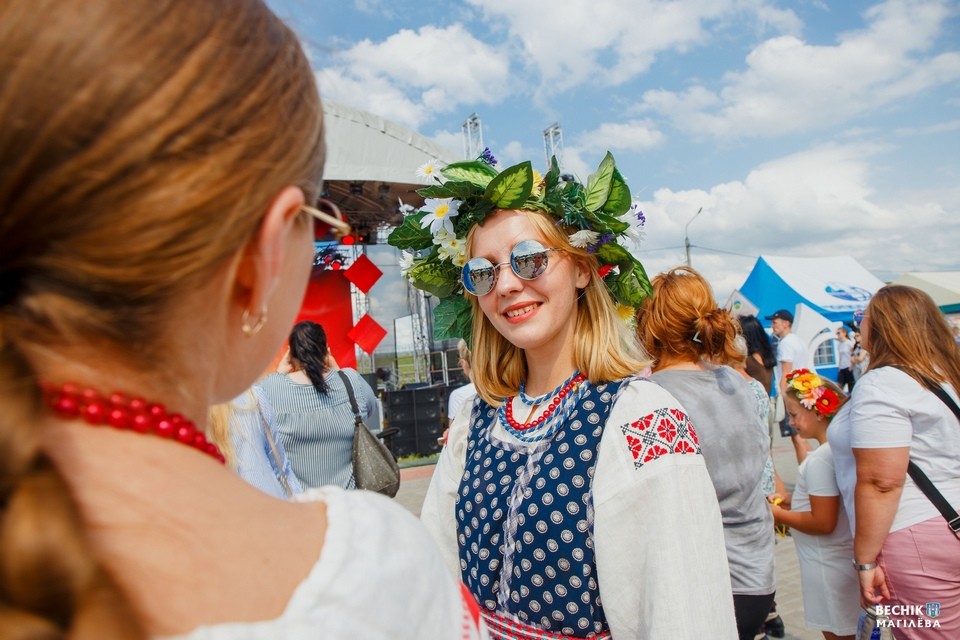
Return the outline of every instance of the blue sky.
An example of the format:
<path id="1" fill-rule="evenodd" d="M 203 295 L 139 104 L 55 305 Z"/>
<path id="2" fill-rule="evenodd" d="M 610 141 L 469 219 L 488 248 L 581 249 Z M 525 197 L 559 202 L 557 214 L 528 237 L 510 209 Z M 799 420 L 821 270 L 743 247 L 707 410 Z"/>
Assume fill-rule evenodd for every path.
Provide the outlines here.
<path id="1" fill-rule="evenodd" d="M 299 33 L 313 60 L 323 96 L 395 120 L 462 155 L 461 125 L 473 111 L 481 118 L 484 142 L 504 165 L 527 159 L 544 168 L 543 130 L 556 122 L 563 128 L 564 170 L 586 178 L 609 148 L 648 217 L 647 236 L 637 251 L 650 275 L 684 262 L 684 227 L 689 223 L 692 263 L 710 279 L 721 302 L 742 283 L 759 255 L 812 257 L 850 254 L 885 281 L 908 271 L 960 270 L 960 0 L 801 0 L 793 3 L 770 0 L 467 0 L 455 3 L 430 0 L 267 0 Z"/>

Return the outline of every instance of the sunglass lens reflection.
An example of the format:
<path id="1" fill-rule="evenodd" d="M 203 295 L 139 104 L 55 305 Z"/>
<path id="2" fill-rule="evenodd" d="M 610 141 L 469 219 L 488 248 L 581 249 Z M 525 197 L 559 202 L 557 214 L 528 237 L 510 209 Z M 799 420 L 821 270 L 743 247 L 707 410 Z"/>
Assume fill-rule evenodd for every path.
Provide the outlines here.
<path id="1" fill-rule="evenodd" d="M 496 268 L 488 260 L 481 258 L 473 258 L 464 266 L 462 279 L 465 288 L 470 293 L 477 296 L 485 295 L 492 290 L 496 279 Z"/>
<path id="2" fill-rule="evenodd" d="M 526 240 L 517 244 L 511 253 L 511 267 L 518 277 L 527 280 L 532 280 L 542 275 L 547 266 L 547 252 L 541 244 L 534 240 Z"/>

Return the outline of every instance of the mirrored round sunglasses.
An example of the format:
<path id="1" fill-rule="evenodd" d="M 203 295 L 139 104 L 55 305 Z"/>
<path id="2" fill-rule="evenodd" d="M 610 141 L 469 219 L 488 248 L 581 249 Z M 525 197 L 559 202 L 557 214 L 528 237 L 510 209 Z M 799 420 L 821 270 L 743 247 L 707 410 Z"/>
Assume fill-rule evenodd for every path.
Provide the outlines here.
<path id="1" fill-rule="evenodd" d="M 509 264 L 512 271 L 519 278 L 525 280 L 533 280 L 541 276 L 545 271 L 548 265 L 548 256 L 549 252 L 562 250 L 555 248 L 545 248 L 538 240 L 525 240 L 516 244 L 511 251 L 509 262 L 494 264 L 485 258 L 474 258 L 468 261 L 462 270 L 461 279 L 465 290 L 475 296 L 484 296 L 492 291 L 497 281 L 500 267 Z"/>

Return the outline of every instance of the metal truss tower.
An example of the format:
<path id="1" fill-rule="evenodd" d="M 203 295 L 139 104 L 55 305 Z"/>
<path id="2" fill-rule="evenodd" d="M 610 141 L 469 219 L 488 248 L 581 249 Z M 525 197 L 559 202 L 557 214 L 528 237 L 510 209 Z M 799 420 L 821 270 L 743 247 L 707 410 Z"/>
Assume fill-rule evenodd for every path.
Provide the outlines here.
<path id="1" fill-rule="evenodd" d="M 462 125 L 463 145 L 465 159 L 470 160 L 477 158 L 482 153 L 484 148 L 482 128 L 482 124 L 478 114 L 475 112 L 466 119 Z"/>
<path id="2" fill-rule="evenodd" d="M 549 169 L 551 157 L 556 156 L 559 165 L 562 170 L 563 164 L 563 145 L 562 130 L 559 123 L 555 123 L 543 131 L 545 158 L 546 162 L 545 166 Z"/>

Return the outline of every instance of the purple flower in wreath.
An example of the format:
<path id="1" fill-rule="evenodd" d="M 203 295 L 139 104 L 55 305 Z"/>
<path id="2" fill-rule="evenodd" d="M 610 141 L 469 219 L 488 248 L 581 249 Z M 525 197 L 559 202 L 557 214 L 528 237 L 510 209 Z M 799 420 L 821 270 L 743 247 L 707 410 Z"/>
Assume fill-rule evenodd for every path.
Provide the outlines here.
<path id="1" fill-rule="evenodd" d="M 639 202 L 633 202 L 630 208 L 630 214 L 639 222 L 641 226 L 645 225 L 646 219 L 645 215 L 639 206 Z"/>
<path id="2" fill-rule="evenodd" d="M 482 153 L 478 159 L 482 162 L 490 166 L 494 166 L 497 164 L 497 160 L 493 155 L 489 147 L 485 147 Z"/>

